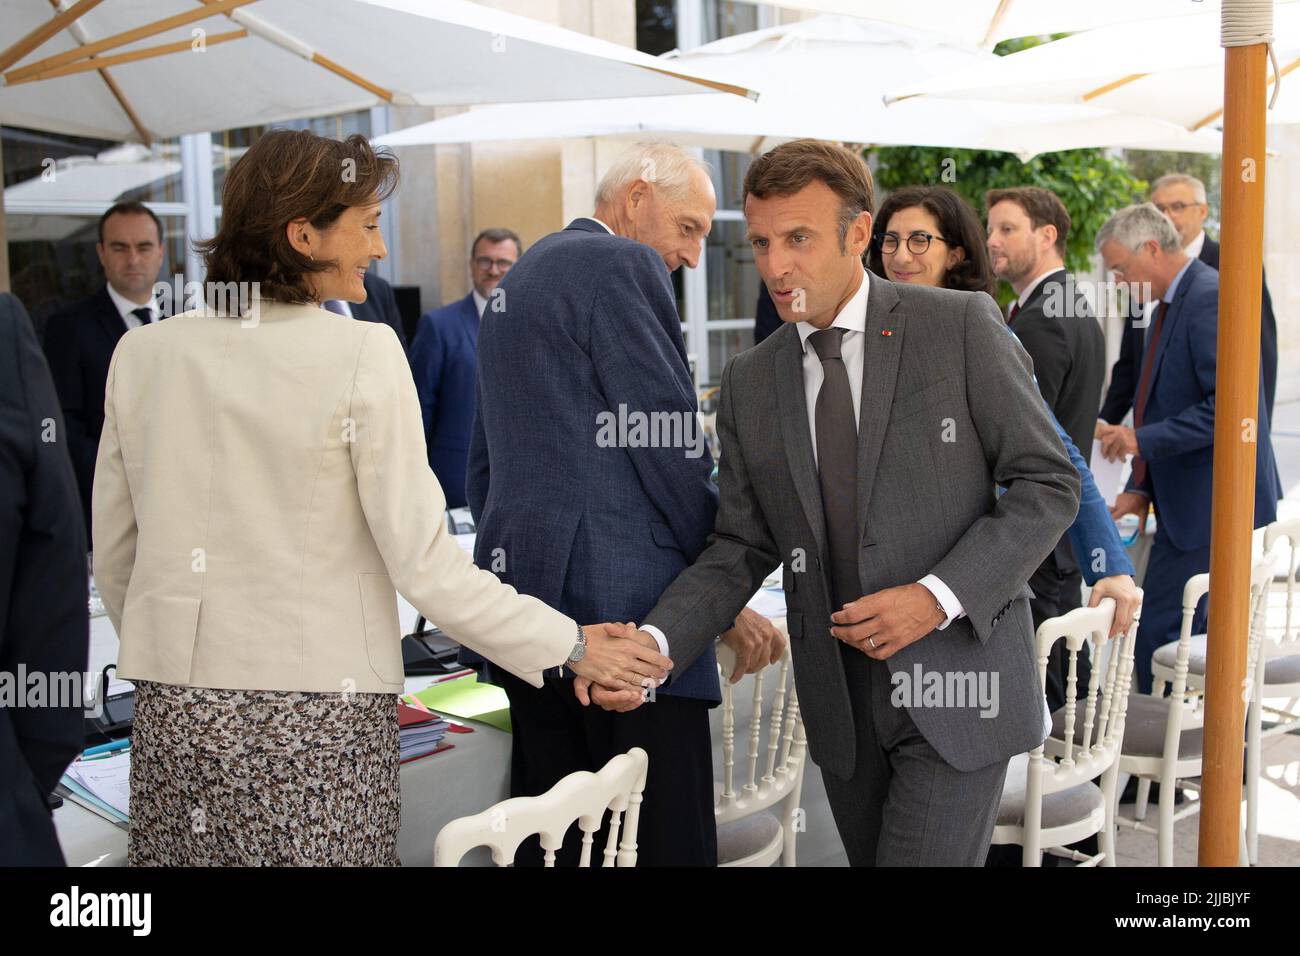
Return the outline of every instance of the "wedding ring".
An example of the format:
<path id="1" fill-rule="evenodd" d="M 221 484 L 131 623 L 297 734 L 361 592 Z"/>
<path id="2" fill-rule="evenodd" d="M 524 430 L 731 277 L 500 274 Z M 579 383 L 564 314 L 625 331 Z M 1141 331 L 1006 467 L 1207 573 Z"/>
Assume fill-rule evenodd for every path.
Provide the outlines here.
<path id="1" fill-rule="evenodd" d="M 869 637 L 868 641 L 872 649 L 877 649 L 874 639 Z"/>

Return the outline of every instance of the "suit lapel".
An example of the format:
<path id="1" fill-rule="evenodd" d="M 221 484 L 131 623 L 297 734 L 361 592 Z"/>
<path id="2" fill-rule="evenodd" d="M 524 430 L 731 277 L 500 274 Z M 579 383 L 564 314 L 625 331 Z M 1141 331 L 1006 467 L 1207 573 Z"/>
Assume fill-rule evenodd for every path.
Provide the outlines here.
<path id="1" fill-rule="evenodd" d="M 865 536 L 868 507 L 892 406 L 902 352 L 906 314 L 898 311 L 899 297 L 892 284 L 868 272 L 869 289 L 865 330 L 863 369 L 858 428 L 858 489 L 857 510 L 859 541 Z"/>
<path id="2" fill-rule="evenodd" d="M 477 348 L 477 340 L 480 324 L 480 318 L 477 312 L 477 308 L 472 292 L 462 301 L 462 321 L 472 354 L 476 354 Z"/>
<path id="3" fill-rule="evenodd" d="M 1029 310 L 1040 308 L 1041 300 L 1047 295 L 1047 287 L 1049 283 L 1060 281 L 1059 277 L 1065 273 L 1066 269 L 1062 268 L 1050 273 L 1043 278 L 1030 294 L 1029 298 L 1025 302 L 1017 311 L 1017 320 Z M 1013 329 L 1016 323 L 1011 323 Z"/>
<path id="4" fill-rule="evenodd" d="M 818 474 L 815 466 L 809 429 L 809 411 L 807 407 L 802 363 L 803 351 L 797 328 L 787 325 L 773 333 L 785 337 L 775 357 L 776 382 L 780 413 L 779 417 L 785 453 L 798 496 L 817 543 L 819 556 L 827 553 L 824 513 Z"/>
<path id="5" fill-rule="evenodd" d="M 110 296 L 106 286 L 101 288 L 98 297 L 98 307 L 95 314 L 110 343 L 115 346 L 118 341 L 126 332 L 126 326 L 113 300 Z"/>
<path id="6" fill-rule="evenodd" d="M 1182 305 L 1193 279 L 1193 275 L 1201 263 L 1194 260 L 1184 273 L 1178 285 L 1174 300 L 1170 303 L 1156 348 L 1146 399 L 1148 403 L 1153 392 L 1160 373 L 1162 363 L 1168 351 L 1168 344 L 1181 317 Z"/>

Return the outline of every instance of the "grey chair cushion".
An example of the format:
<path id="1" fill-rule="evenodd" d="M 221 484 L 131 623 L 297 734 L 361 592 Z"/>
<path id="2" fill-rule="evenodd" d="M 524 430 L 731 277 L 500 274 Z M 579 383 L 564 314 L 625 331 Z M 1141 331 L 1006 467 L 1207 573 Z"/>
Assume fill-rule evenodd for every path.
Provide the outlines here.
<path id="1" fill-rule="evenodd" d="M 1165 731 L 1168 712 L 1168 699 L 1139 694 L 1130 694 L 1127 708 L 1122 753 L 1131 756 L 1159 756 L 1163 754 Z M 1180 736 L 1179 757 L 1183 759 L 1202 756 L 1203 746 L 1203 727 L 1185 728 Z M 1065 708 L 1060 708 L 1052 716 L 1052 738 L 1064 740 L 1064 726 Z M 1076 704 L 1077 709 L 1075 731 L 1075 743 L 1082 743 L 1083 721 L 1086 703 L 1081 701 Z"/>
<path id="2" fill-rule="evenodd" d="M 781 832 L 781 822 L 771 813 L 762 811 L 717 827 L 718 865 L 724 865 L 751 856 L 769 845 Z"/>
<path id="3" fill-rule="evenodd" d="M 1284 685 L 1300 683 L 1300 655 L 1290 655 L 1292 656 L 1269 659 L 1265 663 L 1265 685 Z"/>
<path id="4" fill-rule="evenodd" d="M 1066 790 L 1048 794 L 1043 798 L 1041 825 L 1045 830 L 1083 821 L 1104 805 L 1103 793 L 1095 783 L 1089 781 Z M 1005 780 L 996 823 L 1000 826 L 1023 826 L 1025 818 L 1027 754 L 1012 757 Z"/>
<path id="5" fill-rule="evenodd" d="M 1269 659 L 1265 663 L 1265 684 L 1278 685 L 1300 683 L 1300 654 Z M 1201 676 L 1205 675 L 1206 659 L 1206 635 L 1193 635 L 1190 640 L 1188 666 L 1190 674 Z M 1173 670 L 1176 662 L 1177 642 L 1172 642 L 1157 649 L 1153 656 L 1153 663 Z"/>
<path id="6" fill-rule="evenodd" d="M 1188 666 L 1190 674 L 1201 675 L 1205 674 L 1206 658 L 1207 634 L 1191 635 L 1189 642 L 1189 651 Z M 1154 664 L 1173 670 L 1176 662 L 1178 643 L 1174 641 L 1162 646 L 1155 651 L 1152 658 Z"/>

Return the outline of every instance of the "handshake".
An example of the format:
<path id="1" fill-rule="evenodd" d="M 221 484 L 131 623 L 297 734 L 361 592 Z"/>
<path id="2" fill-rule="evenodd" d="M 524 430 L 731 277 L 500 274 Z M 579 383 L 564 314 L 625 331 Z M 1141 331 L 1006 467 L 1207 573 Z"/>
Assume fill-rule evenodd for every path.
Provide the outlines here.
<path id="1" fill-rule="evenodd" d="M 585 707 L 594 701 L 604 709 L 622 712 L 633 710 L 650 697 L 649 688 L 660 685 L 673 667 L 673 662 L 659 653 L 658 643 L 648 632 L 638 630 L 633 623 L 620 624 L 609 623 L 582 627 L 586 637 L 586 649 L 581 661 L 568 665 L 577 675 L 574 684 L 576 696 Z"/>
<path id="2" fill-rule="evenodd" d="M 652 689 L 662 683 L 674 666 L 673 661 L 659 653 L 659 645 L 653 636 L 632 623 L 618 624 L 585 625 L 586 650 L 582 660 L 569 666 L 578 675 L 574 682 L 575 695 L 584 706 L 594 703 L 608 711 L 625 712 L 633 710 L 652 697 Z M 785 637 L 769 620 L 747 607 L 738 616 L 733 627 L 721 635 L 721 639 L 735 652 L 736 664 L 731 675 L 732 683 L 781 659 L 785 651 Z"/>

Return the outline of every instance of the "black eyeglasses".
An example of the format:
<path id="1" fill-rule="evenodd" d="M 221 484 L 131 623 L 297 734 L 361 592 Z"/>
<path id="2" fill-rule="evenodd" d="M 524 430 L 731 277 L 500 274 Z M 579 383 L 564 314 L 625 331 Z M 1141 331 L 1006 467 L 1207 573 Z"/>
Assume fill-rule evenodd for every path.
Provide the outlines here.
<path id="1" fill-rule="evenodd" d="M 914 255 L 922 255 L 928 251 L 932 242 L 936 240 L 947 243 L 945 238 L 921 231 L 917 231 L 908 235 L 906 242 L 908 250 Z M 887 232 L 880 235 L 877 240 L 880 251 L 883 255 L 893 255 L 898 251 L 900 238 L 896 233 Z"/>
<path id="2" fill-rule="evenodd" d="M 515 261 L 507 259 L 494 259 L 486 257 L 478 257 L 473 260 L 475 267 L 481 271 L 487 272 L 495 266 L 496 270 L 505 273 L 514 265 Z"/>

